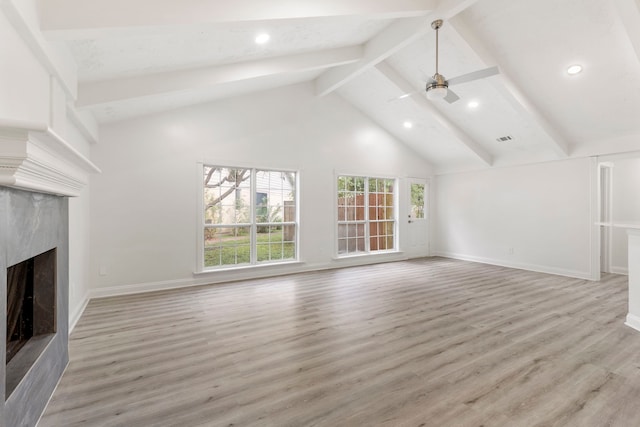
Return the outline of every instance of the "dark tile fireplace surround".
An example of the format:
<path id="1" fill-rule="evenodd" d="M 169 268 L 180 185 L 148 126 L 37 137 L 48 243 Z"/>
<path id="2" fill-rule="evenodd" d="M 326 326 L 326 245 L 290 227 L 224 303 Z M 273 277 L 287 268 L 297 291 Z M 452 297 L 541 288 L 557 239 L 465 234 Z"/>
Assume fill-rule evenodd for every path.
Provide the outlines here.
<path id="1" fill-rule="evenodd" d="M 0 406 L 0 427 L 35 426 L 68 362 L 68 198 L 8 188 L 0 186 L 0 287 L 2 295 L 3 343 L 4 362 L 0 368 L 2 374 Z"/>

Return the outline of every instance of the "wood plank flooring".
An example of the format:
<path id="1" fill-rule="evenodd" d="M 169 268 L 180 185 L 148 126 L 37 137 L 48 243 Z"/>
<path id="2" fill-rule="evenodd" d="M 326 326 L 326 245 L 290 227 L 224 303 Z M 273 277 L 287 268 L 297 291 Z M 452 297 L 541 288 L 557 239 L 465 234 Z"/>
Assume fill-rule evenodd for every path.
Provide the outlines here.
<path id="1" fill-rule="evenodd" d="M 415 260 L 91 301 L 70 339 L 70 363 L 38 427 L 67 426 L 507 426 L 640 426 L 640 333 L 622 325 L 627 311 L 627 277 L 612 275 L 595 282 L 439 258 Z"/>

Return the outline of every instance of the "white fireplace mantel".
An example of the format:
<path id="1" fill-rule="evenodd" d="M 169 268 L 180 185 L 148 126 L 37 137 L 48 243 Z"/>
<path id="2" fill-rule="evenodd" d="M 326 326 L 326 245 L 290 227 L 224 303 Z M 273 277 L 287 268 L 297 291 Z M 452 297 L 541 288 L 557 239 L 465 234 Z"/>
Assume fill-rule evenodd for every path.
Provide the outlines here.
<path id="1" fill-rule="evenodd" d="M 627 229 L 628 239 L 628 268 L 629 272 L 628 279 L 628 304 L 629 310 L 627 315 L 625 324 L 639 331 L 640 331 L 640 229 L 632 229 Z"/>
<path id="2" fill-rule="evenodd" d="M 0 119 L 0 185 L 32 191 L 65 196 L 78 196 L 83 187 L 88 184 L 89 174 L 101 172 L 99 168 L 57 134 L 45 124 Z"/>

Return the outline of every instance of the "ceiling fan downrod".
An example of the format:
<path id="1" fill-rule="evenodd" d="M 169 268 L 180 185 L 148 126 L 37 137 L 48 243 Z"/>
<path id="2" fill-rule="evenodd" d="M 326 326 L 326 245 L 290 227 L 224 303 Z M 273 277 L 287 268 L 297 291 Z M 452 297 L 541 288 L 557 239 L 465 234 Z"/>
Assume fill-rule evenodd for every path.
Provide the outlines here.
<path id="1" fill-rule="evenodd" d="M 439 19 L 432 22 L 431 26 L 436 32 L 436 76 L 439 75 L 439 30 L 442 26 L 443 24 L 443 20 Z M 435 80 L 435 75 L 434 78 Z"/>
<path id="2" fill-rule="evenodd" d="M 443 20 L 439 19 L 432 22 L 431 26 L 436 32 L 436 71 L 430 82 L 427 82 L 426 89 L 428 99 L 432 100 L 445 98 L 448 93 L 448 83 L 445 79 L 439 72 L 439 30 L 443 24 Z"/>

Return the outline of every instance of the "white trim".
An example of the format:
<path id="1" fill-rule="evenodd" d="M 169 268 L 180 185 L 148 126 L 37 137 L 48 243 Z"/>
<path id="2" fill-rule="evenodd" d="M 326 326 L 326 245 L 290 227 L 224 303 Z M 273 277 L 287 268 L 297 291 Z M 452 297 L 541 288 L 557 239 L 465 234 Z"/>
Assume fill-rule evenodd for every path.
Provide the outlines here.
<path id="1" fill-rule="evenodd" d="M 69 314 L 69 329 L 68 333 L 71 334 L 81 317 L 85 310 L 90 300 L 90 291 L 87 291 L 83 297 L 82 302 L 73 312 Z"/>
<path id="2" fill-rule="evenodd" d="M 600 222 L 596 222 L 595 225 L 600 226 L 609 226 L 613 228 L 635 229 L 640 229 L 640 223 L 630 223 Z"/>
<path id="3" fill-rule="evenodd" d="M 337 256 L 339 249 L 338 237 L 339 229 L 338 220 L 339 216 L 338 195 L 338 177 L 342 175 L 336 170 L 334 168 L 332 191 L 333 218 L 332 220 L 333 226 L 333 234 L 332 238 L 333 244 L 333 251 L 332 255 L 335 260 Z"/>
<path id="4" fill-rule="evenodd" d="M 91 289 L 91 299 L 127 295 L 182 288 L 207 284 L 208 283 L 216 283 L 210 279 L 202 279 L 198 280 L 194 279 L 173 280 L 141 283 L 119 286 L 115 286 Z"/>
<path id="5" fill-rule="evenodd" d="M 202 276 L 209 275 L 213 277 L 222 273 L 236 272 L 257 269 L 268 267 L 278 266 L 301 265 L 302 262 L 295 260 L 289 260 L 285 261 L 280 261 L 262 262 L 259 264 L 236 264 L 230 267 L 225 266 L 213 267 L 204 270 L 198 271 L 194 271 L 193 274 L 195 276 Z"/>
<path id="6" fill-rule="evenodd" d="M 626 317 L 625 325 L 626 325 L 638 331 L 640 331 L 640 317 L 632 314 L 628 313 Z"/>
<path id="7" fill-rule="evenodd" d="M 333 257 L 332 261 L 338 262 L 342 262 L 346 260 L 352 259 L 365 258 L 388 257 L 390 255 L 397 255 L 401 256 L 401 259 L 408 259 L 404 252 L 399 250 L 388 250 L 384 251 L 378 251 L 367 253 L 356 253 L 340 256 Z"/>
<path id="8" fill-rule="evenodd" d="M 614 182 L 615 176 L 614 178 L 613 164 L 608 162 L 599 163 L 598 170 L 598 178 L 601 179 L 603 170 L 607 170 L 606 177 L 607 175 L 604 185 L 606 185 L 605 194 L 602 194 L 603 186 L 602 182 L 598 183 L 599 194 L 598 205 L 599 211 L 597 216 L 597 220 L 611 221 L 614 216 L 613 206 L 614 204 L 613 194 Z M 612 262 L 613 232 L 609 226 L 606 231 L 606 242 L 600 241 L 600 245 L 599 247 L 601 251 L 600 256 L 602 260 L 603 256 L 606 263 L 606 271 L 613 272 Z M 605 203 L 604 210 L 602 204 Z"/>
<path id="9" fill-rule="evenodd" d="M 196 259 L 195 274 L 221 270 L 232 270 L 238 267 L 254 267 L 266 264 L 281 264 L 299 261 L 299 236 L 300 232 L 299 213 L 300 209 L 299 192 L 300 175 L 299 171 L 292 171 L 287 169 L 228 166 L 196 162 L 199 195 L 197 202 L 197 229 L 196 234 L 197 238 L 196 245 L 197 252 Z M 258 172 L 277 173 L 281 174 L 287 172 L 293 173 L 295 177 L 294 199 L 296 216 L 294 221 L 281 222 L 273 225 L 293 225 L 295 229 L 295 259 L 278 260 L 269 262 L 258 261 L 257 245 L 257 230 L 258 224 L 256 216 L 256 198 L 258 182 Z M 205 210 L 204 201 L 205 187 L 203 179 L 204 167 L 227 169 L 245 169 L 250 171 L 249 191 L 251 195 L 251 201 L 249 205 L 249 212 L 250 222 L 246 223 L 212 224 L 205 224 Z M 233 228 L 236 227 L 248 227 L 250 231 L 250 263 L 220 265 L 211 267 L 205 267 L 205 245 L 203 237 L 203 230 L 207 228 Z M 271 223 L 260 223 L 260 225 L 271 225 Z"/>
<path id="10" fill-rule="evenodd" d="M 293 262 L 286 264 L 275 264 L 220 270 L 213 272 L 209 271 L 202 273 L 194 274 L 194 278 L 189 278 L 155 282 L 151 282 L 96 288 L 91 290 L 90 299 L 128 295 L 216 284 L 226 283 L 243 280 L 253 280 L 292 274 L 375 264 L 390 262 L 404 261 L 408 259 L 403 253 L 399 252 L 388 253 L 356 257 L 341 258 L 326 264 L 309 264 L 302 262 Z M 282 268 L 286 265 L 291 268 Z"/>
<path id="11" fill-rule="evenodd" d="M 0 185 L 27 190 L 66 196 L 78 196 L 84 186 L 88 184 L 89 174 L 101 172 L 99 168 L 46 125 L 47 124 L 0 119 Z"/>
<path id="12" fill-rule="evenodd" d="M 207 166 L 214 166 L 226 168 L 241 169 L 254 169 L 262 171 L 287 172 L 294 172 L 299 173 L 299 167 L 295 166 L 285 166 L 281 168 L 265 167 L 262 163 L 254 162 L 240 161 L 223 157 L 214 159 L 208 156 L 197 162 Z"/>
<path id="13" fill-rule="evenodd" d="M 302 201 L 301 183 L 302 177 L 301 179 L 302 171 L 297 169 L 296 173 L 295 192 L 296 207 L 295 214 L 296 229 L 295 242 L 295 258 L 299 263 L 302 255 L 301 250 L 300 240 L 301 230 L 301 207 L 303 206 Z M 283 218 L 284 220 L 284 213 Z"/>
<path id="14" fill-rule="evenodd" d="M 253 168 L 250 171 L 250 190 L 249 215 L 250 221 L 249 225 L 250 241 L 250 256 L 249 262 L 251 266 L 258 265 L 257 243 L 257 220 L 256 215 L 257 193 L 257 169 Z M 203 269 L 207 268 L 203 264 Z M 226 266 L 217 266 L 223 268 Z M 268 213 L 268 206 L 267 208 L 266 207 Z"/>
<path id="15" fill-rule="evenodd" d="M 590 271 L 581 271 L 571 270 L 541 265 L 527 263 L 513 262 L 507 262 L 502 260 L 461 254 L 458 254 L 447 252 L 436 251 L 432 256 L 436 256 L 461 260 L 512 268 L 530 271 L 557 275 L 581 279 L 592 280 Z"/>
<path id="16" fill-rule="evenodd" d="M 615 266 L 612 265 L 610 269 L 612 274 L 628 275 L 629 273 L 628 269 L 627 267 Z"/>
<path id="17" fill-rule="evenodd" d="M 204 214 L 204 183 L 203 181 L 204 163 L 200 162 L 196 162 L 195 186 L 198 190 L 198 195 L 196 198 L 196 217 L 195 226 L 196 230 L 195 234 L 196 238 L 196 253 L 194 271 L 202 271 L 204 264 L 204 241 L 203 234 Z"/>
<path id="18" fill-rule="evenodd" d="M 346 173 L 337 173 L 334 169 L 334 248 L 333 259 L 337 259 L 345 257 L 351 257 L 355 255 L 371 255 L 381 253 L 396 252 L 400 252 L 400 240 L 399 236 L 400 232 L 400 183 L 402 179 L 399 177 L 387 177 L 379 175 L 357 175 Z M 394 226 L 393 245 L 393 249 L 384 251 L 376 250 L 372 251 L 370 247 L 371 243 L 370 234 L 370 222 L 382 222 L 378 220 L 371 220 L 369 216 L 369 179 L 385 180 L 389 180 L 393 181 L 393 212 L 394 216 L 393 220 Z M 365 218 L 362 220 L 339 220 L 339 206 L 337 202 L 339 194 L 338 182 L 339 178 L 344 176 L 355 178 L 362 178 L 365 180 L 364 187 L 364 210 Z M 360 224 L 364 224 L 365 253 L 360 252 L 341 254 L 339 252 L 339 225 Z"/>
<path id="19" fill-rule="evenodd" d="M 600 220 L 599 214 L 600 208 L 600 186 L 601 172 L 597 158 L 591 158 L 589 170 L 590 202 L 590 218 L 591 222 Z M 601 232 L 600 227 L 596 225 L 592 225 L 589 229 L 590 253 L 590 260 L 591 280 L 599 281 L 601 277 Z"/>

